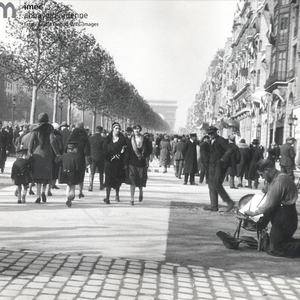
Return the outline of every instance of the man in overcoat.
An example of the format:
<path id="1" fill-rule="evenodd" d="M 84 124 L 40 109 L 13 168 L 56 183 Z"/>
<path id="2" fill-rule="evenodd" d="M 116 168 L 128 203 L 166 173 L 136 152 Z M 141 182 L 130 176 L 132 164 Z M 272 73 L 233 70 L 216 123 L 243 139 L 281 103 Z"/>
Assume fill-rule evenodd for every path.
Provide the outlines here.
<path id="1" fill-rule="evenodd" d="M 227 173 L 229 177 L 229 184 L 231 189 L 238 189 L 236 188 L 234 180 L 236 175 L 237 177 L 237 165 L 239 164 L 241 157 L 241 155 L 238 147 L 235 142 L 235 136 L 231 135 L 228 136 L 229 145 L 232 149 L 231 162 L 231 164 L 228 169 Z"/>
<path id="2" fill-rule="evenodd" d="M 185 161 L 184 170 L 185 175 L 184 178 L 184 185 L 186 185 L 188 181 L 189 176 L 190 178 L 190 185 L 195 185 L 195 174 L 198 173 L 197 156 L 197 136 L 194 132 L 189 135 L 189 139 L 186 140 L 186 146 L 183 152 Z"/>
<path id="3" fill-rule="evenodd" d="M 206 183 L 208 183 L 209 175 L 209 169 L 210 149 L 210 139 L 209 135 L 204 135 L 200 143 L 200 177 L 199 182 L 202 183 L 204 179 L 204 176 L 206 179 Z"/>
<path id="4" fill-rule="evenodd" d="M 225 178 L 226 172 L 231 163 L 232 148 L 229 145 L 227 140 L 217 134 L 218 129 L 214 126 L 209 126 L 206 131 L 209 136 L 211 140 L 210 149 L 209 174 L 209 186 L 210 200 L 211 204 L 204 207 L 204 210 L 214 211 L 218 211 L 218 197 L 219 194 L 223 201 L 227 203 L 228 207 L 227 206 L 226 212 L 228 212 L 234 208 L 235 203 L 229 196 L 222 185 Z"/>
<path id="5" fill-rule="evenodd" d="M 294 175 L 295 159 L 295 151 L 293 145 L 295 140 L 293 137 L 289 137 L 286 139 L 286 143 L 282 145 L 281 150 L 281 157 L 280 161 L 281 171 L 289 175 L 292 179 L 293 180 L 295 179 Z"/>

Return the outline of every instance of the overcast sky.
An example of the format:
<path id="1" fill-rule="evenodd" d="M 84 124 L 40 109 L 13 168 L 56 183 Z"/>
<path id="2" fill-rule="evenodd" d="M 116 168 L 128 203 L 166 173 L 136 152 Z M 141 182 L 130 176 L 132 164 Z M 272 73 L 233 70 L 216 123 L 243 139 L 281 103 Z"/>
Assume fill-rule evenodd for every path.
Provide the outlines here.
<path id="1" fill-rule="evenodd" d="M 65 0 L 60 2 L 72 5 L 73 9 L 79 13 L 87 13 L 88 17 L 85 22 L 100 24 L 93 28 L 85 26 L 86 30 L 94 35 L 99 43 L 107 50 L 114 59 L 118 71 L 124 76 L 127 81 L 131 82 L 145 99 L 178 101 L 178 111 L 181 116 L 176 125 L 182 127 L 185 123 L 186 110 L 192 103 L 204 80 L 207 69 L 217 49 L 223 48 L 228 37 L 230 37 L 233 21 L 233 16 L 239 0 L 203 0 L 187 1 L 175 0 L 164 1 L 158 0 L 154 1 L 142 0 L 136 1 L 121 0 L 117 1 L 101 0 L 88 1 L 76 0 Z M 4 39 L 4 29 L 6 20 L 2 19 L 2 13 L 0 9 L 0 38 Z M 12 3 L 16 5 L 25 1 L 13 0 Z"/>

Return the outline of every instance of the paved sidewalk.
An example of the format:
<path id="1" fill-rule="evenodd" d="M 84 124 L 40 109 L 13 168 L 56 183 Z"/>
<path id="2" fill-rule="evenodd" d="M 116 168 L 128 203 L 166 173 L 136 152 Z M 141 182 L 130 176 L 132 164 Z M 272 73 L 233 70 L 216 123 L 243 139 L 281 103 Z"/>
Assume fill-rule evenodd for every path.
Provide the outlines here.
<path id="1" fill-rule="evenodd" d="M 241 248 L 238 252 L 226 249 L 215 235 L 216 230 L 233 231 L 237 225 L 234 214 L 225 214 L 204 212 L 201 207 L 209 202 L 207 185 L 185 186 L 174 175 L 170 169 L 166 175 L 159 172 L 151 172 L 142 203 L 137 202 L 135 206 L 130 206 L 129 186 L 125 185 L 121 187 L 121 203 L 114 202 L 114 192 L 112 192 L 112 205 L 106 205 L 103 201 L 106 192 L 97 189 L 98 182 L 96 178 L 93 192 L 84 191 L 85 197 L 74 201 L 72 208 L 65 206 L 64 186 L 60 185 L 60 189 L 52 191 L 54 195 L 47 198 L 47 203 L 35 204 L 35 196 L 27 196 L 27 204 L 17 204 L 14 194 L 15 187 L 9 183 L 9 168 L 12 162 L 10 157 L 5 174 L 0 174 L 0 180 L 7 183 L 0 189 L 0 230 L 1 234 L 0 257 L 0 299 L 34 300 L 71 299 L 139 299 L 240 299 L 300 299 L 300 278 L 298 272 L 299 259 L 292 260 L 272 257 L 248 248 Z M 250 191 L 245 189 L 228 190 L 235 201 Z M 261 271 L 261 264 L 265 264 L 265 271 Z M 88 185 L 86 180 L 85 191 Z M 288 269 L 290 275 L 286 276 Z"/>

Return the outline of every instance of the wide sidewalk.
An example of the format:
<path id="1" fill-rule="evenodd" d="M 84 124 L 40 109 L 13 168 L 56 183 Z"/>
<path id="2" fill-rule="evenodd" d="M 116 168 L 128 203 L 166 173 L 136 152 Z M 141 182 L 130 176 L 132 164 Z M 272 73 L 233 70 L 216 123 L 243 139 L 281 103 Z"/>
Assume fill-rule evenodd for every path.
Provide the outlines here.
<path id="1" fill-rule="evenodd" d="M 268 259 L 265 253 L 258 252 L 254 260 L 247 249 L 239 253 L 225 248 L 215 234 L 216 230 L 234 231 L 236 224 L 234 213 L 228 214 L 204 212 L 202 206 L 209 203 L 208 189 L 206 184 L 195 186 L 183 186 L 181 181 L 174 176 L 171 169 L 166 175 L 154 168 L 149 174 L 149 181 L 144 193 L 144 201 L 133 206 L 129 205 L 130 199 L 129 186 L 123 184 L 120 195 L 121 202 L 115 203 L 113 190 L 111 205 L 106 205 L 103 201 L 106 191 L 100 191 L 97 177 L 93 192 L 86 191 L 88 184 L 86 179 L 83 199 L 76 199 L 70 209 L 65 204 L 65 187 L 61 184 L 59 190 L 53 190 L 53 196 L 47 198 L 47 203 L 35 204 L 36 196 L 28 196 L 26 204 L 18 204 L 14 195 L 15 186 L 10 184 L 9 174 L 13 158 L 9 157 L 4 175 L 0 173 L 0 179 L 6 186 L 0 189 L 0 225 L 1 237 L 0 260 L 0 299 L 47 299 L 174 299 L 300 299 L 300 279 L 295 271 L 290 277 L 282 276 L 280 267 L 294 269 L 300 260 L 272 259 L 266 264 L 267 272 L 255 272 L 255 265 L 261 264 L 263 259 Z M 231 190 L 226 187 L 235 202 L 250 191 L 245 189 Z M 207 263 L 205 259 L 215 257 L 215 262 Z M 243 257 L 250 258 L 249 265 L 242 261 Z M 200 259 L 193 259 L 193 263 L 188 263 L 188 258 L 192 256 Z"/>

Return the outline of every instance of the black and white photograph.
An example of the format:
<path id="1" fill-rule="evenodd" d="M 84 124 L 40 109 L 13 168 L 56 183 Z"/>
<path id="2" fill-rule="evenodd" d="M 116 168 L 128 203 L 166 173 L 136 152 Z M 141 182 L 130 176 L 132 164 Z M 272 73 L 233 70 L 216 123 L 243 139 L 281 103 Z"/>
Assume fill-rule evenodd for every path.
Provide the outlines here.
<path id="1" fill-rule="evenodd" d="M 0 300 L 217 300 L 222 299 L 235 300 L 300 300 L 300 231 L 298 227 L 300 178 L 300 48 L 300 0 L 6 0 L 1 0 L 0 8 Z"/>

